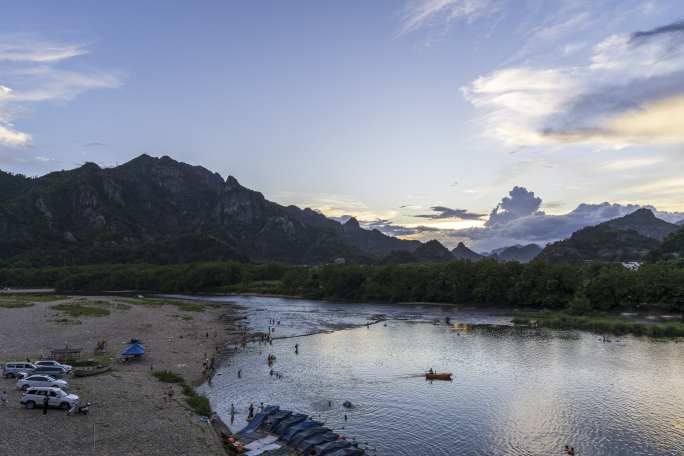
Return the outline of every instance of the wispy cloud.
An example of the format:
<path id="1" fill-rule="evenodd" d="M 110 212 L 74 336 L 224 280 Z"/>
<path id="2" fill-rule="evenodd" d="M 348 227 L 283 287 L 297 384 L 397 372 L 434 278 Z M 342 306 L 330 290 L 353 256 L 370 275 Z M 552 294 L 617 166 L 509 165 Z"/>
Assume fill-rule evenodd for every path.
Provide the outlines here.
<path id="1" fill-rule="evenodd" d="M 496 9 L 492 0 L 418 0 L 408 3 L 405 7 L 402 15 L 403 22 L 398 35 L 404 35 L 425 27 L 438 29 L 441 33 L 445 33 L 451 26 L 454 21 L 464 19 L 470 21 L 486 13 L 491 12 Z"/>
<path id="2" fill-rule="evenodd" d="M 429 208 L 437 213 L 433 214 L 422 214 L 414 215 L 414 217 L 418 217 L 425 218 L 433 220 L 444 219 L 478 220 L 486 214 L 478 214 L 472 213 L 462 209 L 451 209 L 446 207 L 438 206 Z"/>
<path id="3" fill-rule="evenodd" d="M 55 100 L 70 100 L 82 93 L 93 89 L 120 87 L 123 83 L 124 75 L 117 71 L 104 70 L 83 66 L 77 69 L 64 69 L 59 67 L 64 61 L 77 56 L 87 54 L 86 43 L 64 43 L 37 38 L 26 34 L 0 34 L 0 72 L 3 76 L 4 84 L 0 86 L 0 145 L 17 147 L 28 145 L 31 140 L 30 133 L 18 131 L 11 122 L 16 117 L 31 117 L 33 109 L 37 109 L 39 103 Z"/>
<path id="4" fill-rule="evenodd" d="M 464 97 L 480 110 L 485 126 L 499 138 L 509 144 L 601 144 L 674 143 L 684 142 L 684 129 L 678 121 L 684 113 L 684 23 L 678 22 L 647 31 L 612 35 L 595 45 L 589 58 L 581 65 L 549 67 L 522 66 L 505 68 L 478 78 L 462 90 Z"/>
<path id="5" fill-rule="evenodd" d="M 0 61 L 27 62 L 55 62 L 87 53 L 86 44 L 75 44 L 57 43 L 40 39 L 26 34 L 6 33 L 0 36 Z"/>

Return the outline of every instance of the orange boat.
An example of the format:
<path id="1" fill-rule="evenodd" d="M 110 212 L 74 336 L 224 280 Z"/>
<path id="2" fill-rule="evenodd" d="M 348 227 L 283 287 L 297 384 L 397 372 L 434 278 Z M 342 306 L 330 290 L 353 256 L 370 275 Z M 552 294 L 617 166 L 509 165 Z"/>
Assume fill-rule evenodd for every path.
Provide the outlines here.
<path id="1" fill-rule="evenodd" d="M 450 380 L 452 375 L 452 373 L 426 373 L 426 379 L 433 380 L 433 379 L 444 380 Z"/>

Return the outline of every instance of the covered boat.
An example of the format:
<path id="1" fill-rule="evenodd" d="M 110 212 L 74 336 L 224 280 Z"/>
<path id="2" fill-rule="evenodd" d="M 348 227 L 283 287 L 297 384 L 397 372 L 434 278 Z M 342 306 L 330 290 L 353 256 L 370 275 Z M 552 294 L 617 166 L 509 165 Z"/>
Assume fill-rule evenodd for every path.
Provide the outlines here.
<path id="1" fill-rule="evenodd" d="M 110 370 L 110 365 L 99 365 L 91 368 L 81 369 L 77 369 L 73 370 L 73 374 L 78 377 L 90 376 L 102 373 Z"/>

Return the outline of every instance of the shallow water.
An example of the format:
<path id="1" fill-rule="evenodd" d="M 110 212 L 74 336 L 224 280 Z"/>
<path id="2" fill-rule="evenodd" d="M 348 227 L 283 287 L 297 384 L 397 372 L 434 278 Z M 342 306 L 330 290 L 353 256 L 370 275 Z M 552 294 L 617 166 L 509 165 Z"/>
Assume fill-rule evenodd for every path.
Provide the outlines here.
<path id="1" fill-rule="evenodd" d="M 681 361 L 684 344 L 628 337 L 612 343 L 599 342 L 596 335 L 583 332 L 520 328 L 504 325 L 508 319 L 489 316 L 491 309 L 484 310 L 422 305 L 356 304 L 268 298 L 229 298 L 243 306 L 250 329 L 266 330 L 269 317 L 279 320 L 274 336 L 295 336 L 266 345 L 249 345 L 236 351 L 229 364 L 219 367 L 211 385 L 199 387 L 227 423 L 231 403 L 237 404 L 233 431 L 243 428 L 249 403 L 277 404 L 286 409 L 313 415 L 349 438 L 354 438 L 376 455 L 557 455 L 566 443 L 583 455 L 684 455 L 684 372 Z M 453 373 L 453 381 L 425 381 L 423 373 L 429 368 Z M 389 321 L 365 327 L 369 316 L 384 314 Z M 283 377 L 269 376 L 267 354 L 277 355 L 273 369 Z M 354 404 L 350 410 L 341 405 L 346 399 Z M 294 344 L 299 343 L 299 355 L 294 352 Z M 237 369 L 242 369 L 242 378 L 237 377 Z M 448 315 L 452 324 L 444 323 Z"/>

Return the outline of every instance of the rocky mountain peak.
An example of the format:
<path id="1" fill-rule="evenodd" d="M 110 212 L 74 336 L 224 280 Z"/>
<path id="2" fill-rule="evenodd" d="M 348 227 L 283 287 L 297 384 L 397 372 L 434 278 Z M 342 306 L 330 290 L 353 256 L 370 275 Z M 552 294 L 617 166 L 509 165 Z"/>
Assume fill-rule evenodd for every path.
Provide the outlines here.
<path id="1" fill-rule="evenodd" d="M 240 187 L 240 185 L 238 181 L 231 175 L 229 175 L 226 181 L 226 190 L 232 190 L 236 188 Z"/>
<path id="2" fill-rule="evenodd" d="M 344 223 L 343 227 L 345 232 L 355 229 L 360 229 L 360 225 L 357 219 L 353 217 L 351 217 L 348 221 Z"/>

